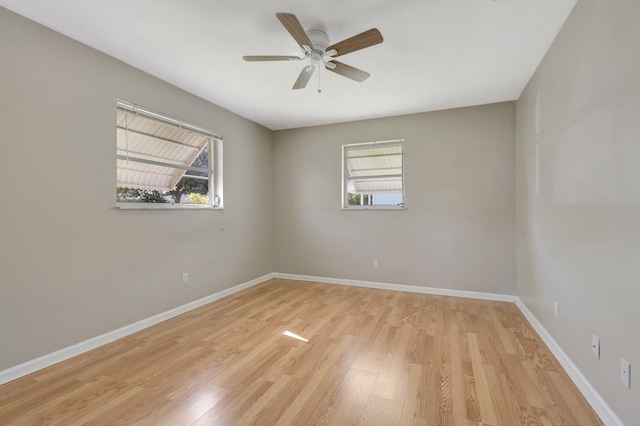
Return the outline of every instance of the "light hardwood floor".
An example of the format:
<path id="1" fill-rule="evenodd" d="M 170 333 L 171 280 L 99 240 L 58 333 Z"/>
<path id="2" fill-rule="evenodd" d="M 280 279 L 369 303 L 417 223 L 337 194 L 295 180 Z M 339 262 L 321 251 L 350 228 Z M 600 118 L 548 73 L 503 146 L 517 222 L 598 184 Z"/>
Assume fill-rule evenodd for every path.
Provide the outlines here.
<path id="1" fill-rule="evenodd" d="M 514 304 L 276 279 L 236 294 L 0 387 L 0 425 L 60 424 L 265 425 L 349 424 L 394 425 L 601 425 L 599 419 Z M 286 330 L 308 339 L 308 343 L 283 335 Z"/>

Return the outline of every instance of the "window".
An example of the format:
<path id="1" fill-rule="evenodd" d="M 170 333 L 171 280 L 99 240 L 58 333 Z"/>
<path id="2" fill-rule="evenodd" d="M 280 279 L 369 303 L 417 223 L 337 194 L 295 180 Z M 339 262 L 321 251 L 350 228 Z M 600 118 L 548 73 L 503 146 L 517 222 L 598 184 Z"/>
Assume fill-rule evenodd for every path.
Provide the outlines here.
<path id="1" fill-rule="evenodd" d="M 117 100 L 116 105 L 117 153 L 117 169 L 116 200 L 119 208 L 209 208 L 222 207 L 222 136 L 214 132 L 144 108 L 123 100 Z"/>
<path id="2" fill-rule="evenodd" d="M 404 187 L 404 140 L 343 145 L 343 192 L 342 204 L 344 209 L 383 208 L 404 208 L 405 204 Z"/>

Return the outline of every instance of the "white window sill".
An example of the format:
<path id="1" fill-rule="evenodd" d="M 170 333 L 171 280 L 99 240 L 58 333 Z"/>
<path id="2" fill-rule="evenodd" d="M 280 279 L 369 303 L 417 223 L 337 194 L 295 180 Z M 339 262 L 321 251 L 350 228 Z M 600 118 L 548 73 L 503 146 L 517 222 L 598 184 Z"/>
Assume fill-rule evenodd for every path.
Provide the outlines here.
<path id="1" fill-rule="evenodd" d="M 116 209 L 129 210 L 221 210 L 224 208 L 206 204 L 177 204 L 173 205 L 169 203 L 132 203 L 127 202 L 123 203 L 117 203 Z"/>
<path id="2" fill-rule="evenodd" d="M 369 205 L 371 206 L 354 206 L 342 207 L 343 210 L 405 210 L 407 206 L 399 206 L 387 205 L 389 206 L 383 205 L 373 206 Z"/>

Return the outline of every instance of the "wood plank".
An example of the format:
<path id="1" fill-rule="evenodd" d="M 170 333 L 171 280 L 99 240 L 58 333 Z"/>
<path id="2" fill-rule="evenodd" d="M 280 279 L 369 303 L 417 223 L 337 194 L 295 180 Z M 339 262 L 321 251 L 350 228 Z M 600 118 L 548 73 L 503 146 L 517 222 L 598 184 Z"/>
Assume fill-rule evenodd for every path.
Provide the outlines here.
<path id="1" fill-rule="evenodd" d="M 253 425 L 296 424 L 465 425 L 552 425 L 561 424 L 602 425 L 598 418 L 545 345 L 513 304 L 489 301 L 275 279 L 207 305 L 0 387 L 0 424 L 74 424 Z M 282 334 L 286 329 L 310 340 L 305 343 Z"/>

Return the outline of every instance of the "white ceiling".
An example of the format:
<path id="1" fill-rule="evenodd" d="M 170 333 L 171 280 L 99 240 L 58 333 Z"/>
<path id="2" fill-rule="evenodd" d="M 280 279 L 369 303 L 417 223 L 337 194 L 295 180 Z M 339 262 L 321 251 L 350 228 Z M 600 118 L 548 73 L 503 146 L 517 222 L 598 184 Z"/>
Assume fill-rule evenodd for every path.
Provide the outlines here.
<path id="1" fill-rule="evenodd" d="M 297 0 L 0 0 L 3 6 L 273 130 L 308 126 L 490 103 L 517 99 L 575 4 L 577 0 L 323 0 L 314 2 Z M 326 30 L 333 44 L 375 26 L 384 36 L 384 43 L 340 57 L 340 61 L 372 73 L 364 83 L 358 83 L 331 72 L 320 72 L 322 93 L 318 95 L 318 73 L 314 75 L 306 89 L 293 91 L 291 87 L 303 67 L 303 62 L 244 62 L 242 55 L 298 55 L 300 49 L 275 16 L 276 11 L 294 13 L 305 29 Z"/>

